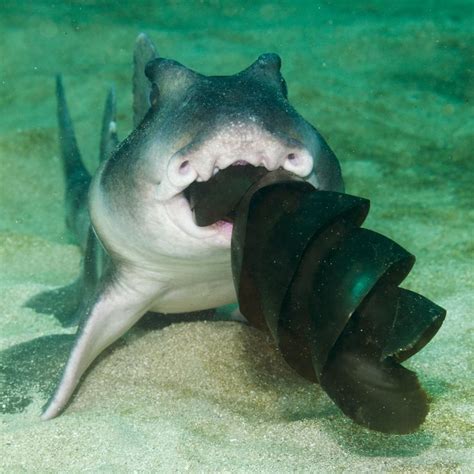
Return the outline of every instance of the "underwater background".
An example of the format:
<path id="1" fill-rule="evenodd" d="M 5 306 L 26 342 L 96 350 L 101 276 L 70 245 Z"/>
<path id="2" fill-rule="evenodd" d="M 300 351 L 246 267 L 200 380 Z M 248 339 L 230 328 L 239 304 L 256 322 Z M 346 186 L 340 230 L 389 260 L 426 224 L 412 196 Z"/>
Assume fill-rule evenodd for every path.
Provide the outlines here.
<path id="1" fill-rule="evenodd" d="M 0 458 L 0 472 L 302 472 L 472 472 L 473 465 L 472 342 L 473 291 L 474 181 L 474 2 L 467 0 L 437 1 L 233 1 L 75 1 L 67 2 L 3 0 L 0 4 Z M 64 328 L 52 315 L 38 314 L 23 305 L 36 294 L 71 282 L 79 273 L 80 253 L 65 230 L 62 171 L 58 153 L 53 76 L 61 71 L 82 154 L 90 170 L 96 169 L 103 102 L 109 85 L 115 84 L 118 101 L 118 132 L 122 139 L 132 130 L 131 85 L 133 43 L 141 30 L 150 35 L 160 53 L 204 74 L 233 74 L 248 66 L 263 52 L 279 52 L 292 105 L 323 134 L 341 162 L 347 193 L 371 199 L 371 211 L 364 226 L 388 236 L 417 256 L 416 266 L 402 285 L 428 297 L 448 310 L 446 321 L 430 345 L 403 365 L 417 372 L 431 399 L 431 411 L 420 431 L 408 436 L 391 436 L 365 430 L 344 416 L 320 389 L 292 373 L 265 335 L 247 326 L 226 320 L 183 322 L 149 330 L 137 326 L 102 356 L 80 387 L 68 410 L 57 419 L 42 423 L 38 417 L 70 348 L 74 328 Z"/>

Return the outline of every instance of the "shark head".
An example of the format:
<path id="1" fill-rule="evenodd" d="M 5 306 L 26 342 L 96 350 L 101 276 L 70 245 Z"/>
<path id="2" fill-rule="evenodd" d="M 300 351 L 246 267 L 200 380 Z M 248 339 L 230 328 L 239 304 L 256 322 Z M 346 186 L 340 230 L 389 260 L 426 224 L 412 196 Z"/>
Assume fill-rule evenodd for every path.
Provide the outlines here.
<path id="1" fill-rule="evenodd" d="M 161 260 L 199 262 L 228 262 L 232 224 L 221 221 L 207 227 L 197 227 L 184 191 L 195 181 L 204 182 L 226 167 L 244 165 L 263 166 L 269 170 L 284 169 L 308 180 L 318 189 L 343 191 L 343 183 L 338 161 L 322 137 L 289 103 L 286 83 L 280 71 L 281 61 L 277 54 L 263 54 L 245 70 L 230 76 L 204 76 L 171 59 L 155 58 L 146 65 L 145 73 L 151 84 L 150 107 L 144 118 L 101 170 L 92 187 L 90 205 L 92 221 L 98 235 L 109 251 L 134 261 L 139 256 L 143 263 Z"/>

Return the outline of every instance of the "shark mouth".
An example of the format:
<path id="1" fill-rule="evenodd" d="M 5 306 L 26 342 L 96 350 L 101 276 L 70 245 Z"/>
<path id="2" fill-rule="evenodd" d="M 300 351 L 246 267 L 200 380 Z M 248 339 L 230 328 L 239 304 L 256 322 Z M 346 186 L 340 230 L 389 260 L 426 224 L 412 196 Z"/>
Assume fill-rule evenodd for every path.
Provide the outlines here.
<path id="1" fill-rule="evenodd" d="M 220 227 L 232 225 L 235 217 L 235 209 L 247 190 L 257 181 L 269 172 L 265 167 L 255 167 L 243 161 L 237 161 L 227 168 L 221 170 L 210 179 L 204 182 L 195 181 L 183 192 L 189 203 L 196 225 L 201 227 L 213 225 Z"/>
<path id="2" fill-rule="evenodd" d="M 210 180 L 203 182 L 194 182 L 184 191 L 184 195 L 188 200 L 195 224 L 199 227 L 213 226 L 227 234 L 232 235 L 234 221 L 239 213 L 238 209 L 244 207 L 249 197 L 254 195 L 261 188 L 284 182 L 305 182 L 303 178 L 285 170 L 281 169 L 270 171 L 266 168 L 261 166 L 254 166 L 243 161 L 239 161 L 216 173 Z"/>

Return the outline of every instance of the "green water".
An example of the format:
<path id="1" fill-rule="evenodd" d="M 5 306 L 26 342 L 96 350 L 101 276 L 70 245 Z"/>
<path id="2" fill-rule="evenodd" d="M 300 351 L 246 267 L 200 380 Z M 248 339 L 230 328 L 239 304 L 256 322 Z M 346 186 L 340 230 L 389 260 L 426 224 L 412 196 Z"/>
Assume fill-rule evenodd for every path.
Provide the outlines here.
<path id="1" fill-rule="evenodd" d="M 472 376 L 473 239 L 474 61 L 473 1 L 375 1 L 267 2 L 174 1 L 104 2 L 33 2 L 4 0 L 0 5 L 0 331 L 2 403 L 16 411 L 4 409 L 0 431 L 0 469 L 4 472 L 169 472 L 189 470 L 193 472 L 344 472 L 455 472 L 472 470 Z M 431 344 L 406 365 L 417 372 L 431 399 L 431 413 L 420 431 L 406 437 L 389 437 L 365 430 L 344 417 L 319 389 L 292 374 L 262 334 L 236 323 L 183 323 L 152 332 L 133 331 L 94 367 L 65 415 L 49 423 L 39 422 L 38 415 L 67 352 L 72 330 L 63 328 L 53 316 L 38 314 L 22 305 L 40 291 L 70 283 L 78 273 L 80 256 L 65 230 L 62 180 L 56 134 L 54 74 L 62 72 L 83 158 L 91 171 L 96 168 L 101 114 L 107 88 L 113 83 L 117 89 L 119 134 L 122 139 L 131 131 L 131 52 L 136 35 L 143 30 L 152 37 L 160 53 L 205 74 L 233 74 L 245 68 L 263 52 L 277 52 L 283 59 L 282 71 L 288 85 L 290 101 L 303 116 L 320 130 L 340 160 L 348 193 L 369 198 L 373 204 L 366 225 L 396 240 L 417 256 L 417 265 L 403 285 L 427 296 L 449 310 L 446 322 Z"/>

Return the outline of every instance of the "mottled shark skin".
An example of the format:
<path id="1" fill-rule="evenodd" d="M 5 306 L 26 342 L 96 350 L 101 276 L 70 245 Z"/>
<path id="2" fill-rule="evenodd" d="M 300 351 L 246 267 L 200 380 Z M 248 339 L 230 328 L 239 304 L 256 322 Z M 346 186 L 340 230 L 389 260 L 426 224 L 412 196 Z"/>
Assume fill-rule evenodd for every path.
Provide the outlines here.
<path id="1" fill-rule="evenodd" d="M 80 323 L 74 345 L 56 390 L 48 402 L 42 415 L 45 420 L 54 418 L 64 409 L 86 369 L 98 355 L 137 322 L 145 312 L 178 313 L 208 309 L 237 302 L 232 279 L 230 248 L 232 224 L 221 221 L 206 227 L 197 227 L 184 192 L 193 181 L 206 181 L 226 167 L 245 163 L 273 170 L 282 168 L 308 180 L 318 189 L 343 191 L 343 183 L 337 159 L 317 130 L 303 119 L 288 102 L 286 84 L 280 72 L 281 59 L 275 54 L 263 54 L 248 68 L 232 76 L 204 76 L 172 60 L 157 57 L 156 49 L 146 35 L 141 34 L 137 39 L 134 56 L 134 131 L 117 147 L 114 94 L 109 95 L 103 122 L 101 149 L 102 164 L 91 180 L 81 161 L 60 80 L 58 84 L 59 120 L 62 152 L 68 189 L 68 222 L 84 247 L 83 296 L 79 311 Z M 71 178 L 77 173 L 78 182 Z"/>

